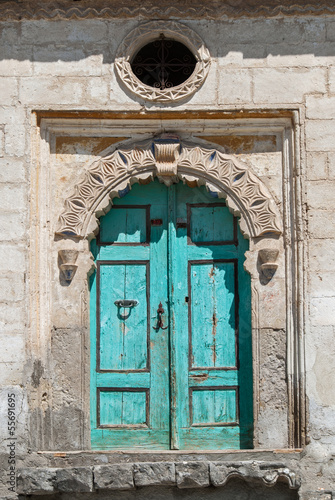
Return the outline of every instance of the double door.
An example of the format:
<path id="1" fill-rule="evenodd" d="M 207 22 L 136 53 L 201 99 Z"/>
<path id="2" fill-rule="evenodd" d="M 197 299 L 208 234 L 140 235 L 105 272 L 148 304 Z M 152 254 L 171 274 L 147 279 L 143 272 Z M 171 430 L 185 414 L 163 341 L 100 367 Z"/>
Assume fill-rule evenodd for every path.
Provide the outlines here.
<path id="1" fill-rule="evenodd" d="M 146 186 L 135 185 L 125 197 L 115 199 L 111 211 L 101 219 L 99 238 L 92 243 L 97 269 L 91 280 L 91 427 L 92 447 L 99 449 L 237 449 L 252 447 L 252 386 L 250 306 L 250 278 L 243 268 L 244 253 L 249 246 L 239 232 L 237 222 L 222 200 L 211 196 L 204 188 L 190 188 L 180 183 L 168 187 L 156 181 Z"/>

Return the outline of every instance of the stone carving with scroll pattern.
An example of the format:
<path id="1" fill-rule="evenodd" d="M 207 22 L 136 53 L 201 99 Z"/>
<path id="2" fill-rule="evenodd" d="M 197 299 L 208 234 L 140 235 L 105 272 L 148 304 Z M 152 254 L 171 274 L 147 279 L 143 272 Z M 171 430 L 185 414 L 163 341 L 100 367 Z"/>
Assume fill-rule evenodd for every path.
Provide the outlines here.
<path id="1" fill-rule="evenodd" d="M 323 14 L 330 15 L 335 13 L 335 0 L 294 0 L 281 0 L 280 4 L 277 0 L 228 0 L 224 2 L 205 2 L 197 0 L 174 3 L 167 0 L 162 0 L 154 6 L 151 0 L 143 0 L 139 2 L 135 0 L 129 0 L 122 4 L 117 0 L 95 0 L 94 4 L 89 0 L 84 0 L 74 3 L 67 0 L 27 0 L 19 2 L 15 0 L 0 2 L 0 18 L 5 20 L 40 19 L 58 19 L 123 18 L 144 17 L 153 19 L 175 17 L 190 19 L 218 19 L 225 16 L 236 18 L 241 16 L 252 17 L 274 17 L 280 15 L 308 15 Z"/>
<path id="2" fill-rule="evenodd" d="M 254 461 L 247 461 L 243 462 L 230 463 L 220 462 L 210 462 L 210 473 L 211 483 L 215 486 L 223 486 L 233 477 L 238 477 L 248 482 L 262 481 L 267 486 L 273 486 L 277 483 L 278 479 L 284 479 L 288 484 L 289 488 L 296 489 L 301 485 L 295 473 L 288 468 L 281 464 L 272 464 Z"/>
<path id="3" fill-rule="evenodd" d="M 65 208 L 59 219 L 59 223 L 56 233 L 63 237 L 75 237 L 79 238 L 92 237 L 98 230 L 98 218 L 109 210 L 112 197 L 125 195 L 133 183 L 138 182 L 146 183 L 156 177 L 167 185 L 171 185 L 171 172 L 175 176 L 175 180 L 181 180 L 191 186 L 204 185 L 215 195 L 225 198 L 229 209 L 236 215 L 241 215 L 240 226 L 246 237 L 259 237 L 269 233 L 282 234 L 281 219 L 278 209 L 267 188 L 245 163 L 216 149 L 201 147 L 184 141 L 180 142 L 180 153 L 176 153 L 175 144 L 167 149 L 174 158 L 173 171 L 163 172 L 160 163 L 155 156 L 155 140 L 148 140 L 141 143 L 116 149 L 109 155 L 93 163 L 86 173 L 84 179 L 75 186 L 75 192 L 65 202 Z M 157 143 L 162 144 L 162 139 L 157 139 Z M 166 139 L 168 145 L 170 139 Z"/>
<path id="4" fill-rule="evenodd" d="M 118 50 L 115 61 L 115 67 L 120 80 L 121 84 L 126 85 L 131 92 L 147 100 L 159 102 L 164 102 L 175 101 L 191 95 L 202 85 L 208 73 L 210 65 L 210 55 L 201 38 L 192 30 L 183 24 L 172 21 L 153 21 L 142 24 L 128 34 L 121 44 Z M 197 62 L 194 70 L 191 76 L 183 83 L 175 87 L 167 88 L 163 90 L 146 85 L 139 80 L 133 73 L 130 63 L 131 59 L 138 49 L 142 47 L 146 44 L 158 38 L 162 33 L 167 38 L 171 38 L 180 42 L 187 46 L 195 56 Z"/>

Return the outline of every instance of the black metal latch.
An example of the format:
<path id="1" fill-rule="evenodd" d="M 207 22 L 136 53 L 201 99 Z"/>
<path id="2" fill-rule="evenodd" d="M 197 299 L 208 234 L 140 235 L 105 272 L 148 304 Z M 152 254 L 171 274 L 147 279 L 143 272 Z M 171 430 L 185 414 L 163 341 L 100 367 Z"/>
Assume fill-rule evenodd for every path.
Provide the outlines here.
<path id="1" fill-rule="evenodd" d="M 117 300 L 113 303 L 118 307 L 123 308 L 130 308 L 135 307 L 140 303 L 136 300 L 128 300 L 124 299 L 126 300 Z"/>

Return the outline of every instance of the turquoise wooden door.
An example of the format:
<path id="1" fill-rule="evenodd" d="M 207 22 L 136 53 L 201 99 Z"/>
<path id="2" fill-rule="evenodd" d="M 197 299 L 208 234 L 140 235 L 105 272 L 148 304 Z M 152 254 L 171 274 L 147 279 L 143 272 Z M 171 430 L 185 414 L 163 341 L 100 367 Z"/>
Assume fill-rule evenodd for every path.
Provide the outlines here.
<path id="1" fill-rule="evenodd" d="M 250 279 L 243 269 L 244 253 L 249 246 L 239 232 L 236 220 L 229 212 L 223 200 L 211 197 L 203 188 L 190 188 L 180 183 L 168 188 L 156 181 L 147 186 L 135 185 L 126 197 L 114 200 L 113 208 L 101 221 L 99 238 L 91 244 L 98 268 L 91 281 L 91 421 L 92 447 L 100 449 L 207 449 L 248 448 L 252 446 L 252 377 L 251 354 Z M 127 307 L 125 300 L 135 301 Z"/>

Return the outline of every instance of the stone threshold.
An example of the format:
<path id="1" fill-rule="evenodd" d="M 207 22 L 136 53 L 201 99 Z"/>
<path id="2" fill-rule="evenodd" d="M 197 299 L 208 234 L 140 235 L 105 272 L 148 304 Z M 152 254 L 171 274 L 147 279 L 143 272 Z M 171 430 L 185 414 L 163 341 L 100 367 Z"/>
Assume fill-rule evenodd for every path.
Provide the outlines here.
<path id="1" fill-rule="evenodd" d="M 26 468 L 18 470 L 17 481 L 17 493 L 23 495 L 32 495 L 62 493 L 76 493 L 123 490 L 131 490 L 137 487 L 152 486 L 175 486 L 181 489 L 190 488 L 204 488 L 212 485 L 216 487 L 224 486 L 232 477 L 238 477 L 250 483 L 261 482 L 269 487 L 276 484 L 278 480 L 286 482 L 291 489 L 298 489 L 300 485 L 300 480 L 294 471 L 287 467 L 282 463 L 256 460 L 238 461 L 233 462 L 227 461 L 222 462 L 203 460 L 202 461 L 160 462 L 146 462 L 118 463 L 103 465 L 80 467 L 72 467 Z"/>

